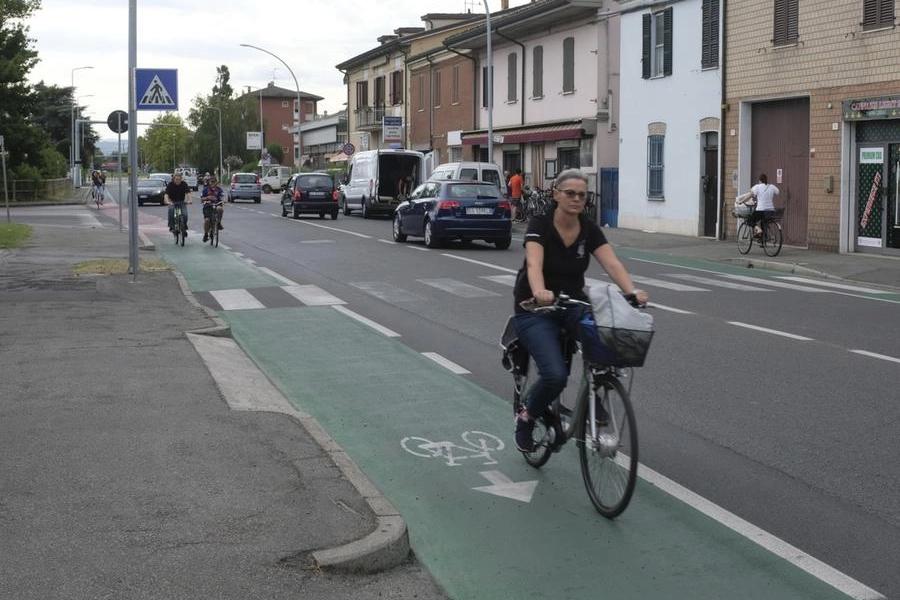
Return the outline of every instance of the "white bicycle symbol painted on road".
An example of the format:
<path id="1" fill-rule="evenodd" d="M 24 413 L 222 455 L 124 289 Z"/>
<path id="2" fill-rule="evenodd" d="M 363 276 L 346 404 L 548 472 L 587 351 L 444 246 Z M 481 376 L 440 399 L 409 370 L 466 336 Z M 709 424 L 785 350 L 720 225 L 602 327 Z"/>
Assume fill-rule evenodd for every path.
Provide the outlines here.
<path id="1" fill-rule="evenodd" d="M 460 462 L 467 459 L 483 459 L 482 465 L 497 464 L 497 460 L 492 457 L 491 453 L 503 450 L 505 445 L 501 439 L 491 434 L 478 431 L 466 431 L 461 434 L 461 438 L 465 445 L 461 445 L 448 441 L 434 442 L 424 438 L 411 436 L 403 438 L 400 443 L 404 450 L 416 456 L 427 458 L 443 458 L 448 466 L 459 466 Z"/>

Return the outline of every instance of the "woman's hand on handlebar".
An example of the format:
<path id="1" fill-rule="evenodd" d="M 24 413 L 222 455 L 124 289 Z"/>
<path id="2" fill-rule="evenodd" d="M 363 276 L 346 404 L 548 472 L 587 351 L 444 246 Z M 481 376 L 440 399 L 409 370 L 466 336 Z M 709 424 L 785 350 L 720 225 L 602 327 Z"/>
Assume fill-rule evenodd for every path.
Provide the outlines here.
<path id="1" fill-rule="evenodd" d="M 644 290 L 636 289 L 630 293 L 624 294 L 625 298 L 634 306 L 638 308 L 642 308 L 645 307 L 649 300 L 649 295 Z"/>
<path id="2" fill-rule="evenodd" d="M 548 306 L 554 303 L 556 298 L 553 292 L 549 290 L 544 289 L 542 290 L 538 290 L 533 293 L 534 300 L 536 301 L 537 306 Z"/>

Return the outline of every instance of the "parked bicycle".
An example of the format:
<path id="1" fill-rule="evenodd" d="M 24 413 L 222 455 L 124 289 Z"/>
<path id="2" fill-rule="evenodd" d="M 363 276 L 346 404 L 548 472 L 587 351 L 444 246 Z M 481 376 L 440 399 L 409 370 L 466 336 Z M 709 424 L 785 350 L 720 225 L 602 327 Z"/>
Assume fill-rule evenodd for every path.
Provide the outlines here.
<path id="1" fill-rule="evenodd" d="M 755 208 L 750 204 L 736 205 L 733 211 L 734 216 L 742 220 L 737 229 L 737 244 L 740 254 L 748 254 L 755 240 L 769 257 L 776 257 L 781 251 L 783 240 L 783 232 L 781 222 L 783 216 L 784 208 L 778 208 L 773 211 L 765 211 L 765 215 L 759 223 L 761 234 L 754 234 L 754 226 L 750 223 Z"/>
<path id="2" fill-rule="evenodd" d="M 183 210 L 184 204 L 176 202 L 174 205 L 174 213 L 173 232 L 176 245 L 184 246 L 187 235 L 187 220 Z"/>
<path id="3" fill-rule="evenodd" d="M 653 332 L 598 328 L 590 304 L 561 294 L 551 306 L 542 307 L 523 302 L 522 307 L 534 312 L 578 310 L 582 312 L 580 336 L 573 340 L 564 330 L 561 343 L 570 373 L 570 383 L 542 416 L 535 419 L 534 448 L 531 452 L 522 452 L 526 462 L 536 468 L 542 467 L 570 438 L 576 440 L 583 479 L 589 496 L 597 511 L 609 518 L 615 518 L 627 508 L 636 484 L 638 461 L 638 439 L 636 421 L 630 398 L 633 367 L 643 366 Z M 516 415 L 523 407 L 529 390 L 538 376 L 536 365 L 518 341 L 513 322 L 514 317 L 510 317 L 501 338 L 502 363 L 514 378 L 513 408 Z M 633 295 L 628 302 L 638 305 Z"/>
<path id="4" fill-rule="evenodd" d="M 545 214 L 550 210 L 552 198 L 552 190 L 542 190 L 539 188 L 530 188 L 526 186 L 523 192 L 523 214 L 520 220 L 525 221 L 529 220 L 533 217 Z"/>

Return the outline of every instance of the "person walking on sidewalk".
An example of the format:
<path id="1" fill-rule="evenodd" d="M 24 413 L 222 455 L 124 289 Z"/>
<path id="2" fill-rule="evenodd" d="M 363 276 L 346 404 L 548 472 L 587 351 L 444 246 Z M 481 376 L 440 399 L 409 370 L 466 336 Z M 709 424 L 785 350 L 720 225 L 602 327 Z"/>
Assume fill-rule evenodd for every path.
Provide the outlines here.
<path id="1" fill-rule="evenodd" d="M 182 173 L 174 173 L 171 181 L 167 184 L 164 197 L 165 203 L 169 205 L 168 212 L 168 225 L 170 232 L 174 231 L 174 220 L 175 206 L 177 203 L 181 207 L 184 219 L 185 228 L 187 228 L 188 213 L 186 203 L 192 202 L 191 189 L 189 185 L 183 181 Z M 187 236 L 187 230 L 183 233 Z"/>
<path id="2" fill-rule="evenodd" d="M 766 216 L 768 211 L 775 211 L 774 198 L 781 192 L 777 187 L 768 183 L 767 175 L 763 173 L 759 175 L 758 183 L 752 187 L 750 193 L 756 200 L 756 205 L 750 219 L 751 225 L 753 225 L 755 234 L 759 237 L 762 233 L 762 229 L 759 224 L 762 219 Z"/>
<path id="3" fill-rule="evenodd" d="M 585 273 L 593 256 L 626 296 L 633 295 L 640 304 L 648 301 L 647 293 L 634 287 L 631 277 L 596 223 L 584 214 L 587 195 L 588 178 L 580 169 L 568 169 L 559 174 L 554 187 L 555 206 L 548 213 L 531 218 L 525 237 L 525 260 L 517 275 L 514 290 L 515 309 L 514 326 L 519 339 L 537 366 L 538 378 L 525 400 L 525 407 L 515 418 L 515 442 L 517 449 L 523 452 L 533 451 L 534 419 L 542 415 L 567 384 L 568 374 L 560 342 L 560 333 L 563 326 L 573 339 L 578 339 L 577 328 L 582 315 L 577 311 L 538 313 L 528 312 L 519 305 L 522 301 L 534 299 L 540 307 L 550 305 L 561 292 L 585 302 L 589 300 L 585 290 Z"/>
<path id="4" fill-rule="evenodd" d="M 520 168 L 515 168 L 513 174 L 510 178 L 508 184 L 510 191 L 511 217 L 514 222 L 520 222 L 524 221 L 525 214 L 524 207 L 522 203 L 522 194 L 524 186 L 524 179 Z"/>
<path id="5" fill-rule="evenodd" d="M 222 219 L 224 210 L 223 199 L 224 193 L 221 187 L 219 186 L 215 177 L 210 177 L 202 192 L 204 224 L 204 231 L 203 242 L 208 241 L 212 224 L 212 220 L 218 213 L 218 230 L 225 229 L 222 225 Z"/>

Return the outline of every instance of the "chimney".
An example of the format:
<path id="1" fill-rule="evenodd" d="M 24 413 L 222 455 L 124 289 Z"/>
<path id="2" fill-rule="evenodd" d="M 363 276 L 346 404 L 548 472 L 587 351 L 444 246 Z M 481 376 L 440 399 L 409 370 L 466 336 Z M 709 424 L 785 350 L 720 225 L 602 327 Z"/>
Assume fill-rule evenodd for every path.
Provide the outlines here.
<path id="1" fill-rule="evenodd" d="M 501 0 L 501 10 L 507 10 L 509 7 L 509 0 Z"/>

